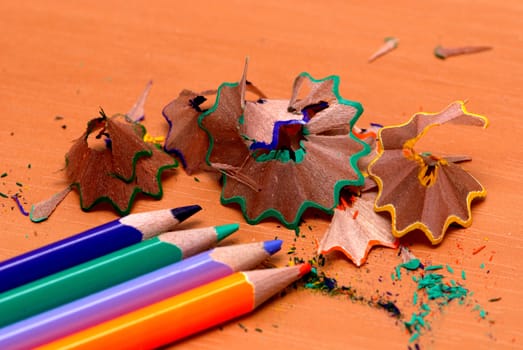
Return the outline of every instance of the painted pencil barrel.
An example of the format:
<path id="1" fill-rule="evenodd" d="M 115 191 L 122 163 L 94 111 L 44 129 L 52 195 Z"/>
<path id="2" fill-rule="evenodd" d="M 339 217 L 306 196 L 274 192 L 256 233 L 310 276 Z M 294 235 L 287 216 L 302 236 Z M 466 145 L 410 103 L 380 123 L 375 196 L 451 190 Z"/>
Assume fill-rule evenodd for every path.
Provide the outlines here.
<path id="1" fill-rule="evenodd" d="M 232 274 L 236 271 L 252 269 L 281 248 L 282 241 L 276 240 L 259 243 L 247 244 L 216 248 L 162 268 L 120 284 L 34 316 L 0 329 L 0 349 L 23 349 L 32 348 L 78 331 L 140 308 Z"/>
<path id="2" fill-rule="evenodd" d="M 0 327 L 16 322 L 31 316 L 96 292 L 178 261 L 182 259 L 182 252 L 178 247 L 160 241 L 156 237 L 135 245 L 122 249 L 107 255 L 59 272 L 0 294 Z"/>
<path id="3" fill-rule="evenodd" d="M 246 282 L 245 274 L 237 273 L 168 299 L 159 302 L 72 335 L 68 337 L 49 344 L 44 345 L 41 349 L 115 349 L 119 348 L 138 349 L 151 349 L 180 339 L 249 312 L 254 309 L 254 290 L 252 285 Z"/>
<path id="4" fill-rule="evenodd" d="M 209 248 L 213 244 L 226 237 L 237 230 L 238 224 L 231 224 L 217 227 L 169 232 L 120 250 L 29 283 L 0 294 L 0 327 L 13 323 L 34 315 L 121 283 L 179 261 L 183 258 Z"/>
<path id="5" fill-rule="evenodd" d="M 92 259 L 141 241 L 143 234 L 134 227 L 121 224 L 119 220 L 115 220 L 79 234 L 34 250 L 30 252 L 0 263 L 0 292 L 8 290 Z M 115 240 L 109 232 L 118 234 L 120 240 Z"/>
<path id="6" fill-rule="evenodd" d="M 136 344 L 145 348 L 153 348 L 182 339 L 188 336 L 248 313 L 254 309 L 254 286 L 247 281 L 245 274 L 237 273 L 224 278 L 178 296 L 176 300 L 170 299 L 151 306 L 148 310 L 141 309 L 134 315 L 126 315 L 123 324 L 133 323 L 132 330 L 141 329 L 144 324 L 145 336 Z M 119 337 L 115 337 L 115 341 L 121 344 Z M 165 327 L 170 324 L 174 326 Z M 149 335 L 149 331 L 154 332 Z"/>
<path id="7" fill-rule="evenodd" d="M 56 242 L 5 261 L 0 263 L 0 293 L 63 270 L 121 249 L 171 229 L 175 226 L 201 209 L 197 204 L 184 207 L 129 215 Z"/>
<path id="8" fill-rule="evenodd" d="M 168 298 L 100 324 L 47 344 L 37 349 L 114 349 L 118 348 L 139 349 L 152 349 L 181 339 L 249 312 L 294 281 L 310 271 L 310 264 L 303 264 L 290 267 L 239 272 L 175 296 Z"/>

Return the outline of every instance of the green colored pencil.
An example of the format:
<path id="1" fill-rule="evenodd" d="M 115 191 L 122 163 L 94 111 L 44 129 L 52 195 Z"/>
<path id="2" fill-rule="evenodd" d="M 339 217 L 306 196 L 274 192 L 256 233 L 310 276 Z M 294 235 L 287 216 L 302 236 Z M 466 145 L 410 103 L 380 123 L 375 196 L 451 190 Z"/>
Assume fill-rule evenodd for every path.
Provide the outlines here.
<path id="1" fill-rule="evenodd" d="M 21 286 L 0 294 L 0 327 L 10 324 L 107 288 L 163 267 L 205 250 L 234 232 L 239 228 L 239 224 L 230 224 L 221 226 L 168 232 L 109 254 Z"/>

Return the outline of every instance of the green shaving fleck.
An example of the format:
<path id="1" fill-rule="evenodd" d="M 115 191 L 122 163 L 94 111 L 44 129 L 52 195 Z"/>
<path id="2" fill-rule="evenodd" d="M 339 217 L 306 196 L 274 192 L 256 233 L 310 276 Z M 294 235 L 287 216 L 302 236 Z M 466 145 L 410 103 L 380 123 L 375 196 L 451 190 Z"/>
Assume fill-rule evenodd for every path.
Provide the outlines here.
<path id="1" fill-rule="evenodd" d="M 413 294 L 413 305 L 416 305 L 418 301 L 418 294 L 416 290 Z"/>
<path id="2" fill-rule="evenodd" d="M 393 273 L 391 273 L 391 280 L 394 281 L 395 281 L 395 274 Z"/>
<path id="3" fill-rule="evenodd" d="M 480 266 L 481 269 L 484 269 L 485 268 L 485 264 L 483 263 L 481 263 Z"/>
<path id="4" fill-rule="evenodd" d="M 487 313 L 479 304 L 476 304 L 473 309 L 473 311 L 479 311 L 479 314 L 482 319 L 484 319 L 486 317 Z"/>
<path id="5" fill-rule="evenodd" d="M 393 281 L 397 280 L 401 280 L 402 276 L 401 275 L 401 268 L 405 268 L 407 270 L 412 270 L 410 271 L 416 270 L 420 267 L 422 266 L 422 265 L 419 259 L 415 258 L 407 262 L 400 264 L 395 267 L 395 274 L 393 273 L 391 274 L 391 278 Z M 415 276 L 411 276 L 415 282 L 417 281 Z"/>
<path id="6" fill-rule="evenodd" d="M 410 343 L 411 341 L 411 343 L 415 341 L 419 338 L 419 334 L 420 333 L 417 332 L 413 333 L 413 334 L 409 340 Z"/>
<path id="7" fill-rule="evenodd" d="M 408 270 L 414 270 L 418 269 L 421 265 L 421 264 L 420 260 L 416 258 L 404 263 L 399 265 L 399 266 L 404 268 Z"/>
<path id="8" fill-rule="evenodd" d="M 462 270 L 461 272 L 461 276 L 463 280 L 466 280 L 466 274 L 465 270 Z"/>
<path id="9" fill-rule="evenodd" d="M 453 274 L 454 273 L 454 269 L 449 265 L 447 263 L 446 268 L 448 272 Z"/>
<path id="10" fill-rule="evenodd" d="M 441 265 L 433 265 L 425 267 L 425 270 L 428 271 L 438 270 L 443 268 L 443 266 Z"/>

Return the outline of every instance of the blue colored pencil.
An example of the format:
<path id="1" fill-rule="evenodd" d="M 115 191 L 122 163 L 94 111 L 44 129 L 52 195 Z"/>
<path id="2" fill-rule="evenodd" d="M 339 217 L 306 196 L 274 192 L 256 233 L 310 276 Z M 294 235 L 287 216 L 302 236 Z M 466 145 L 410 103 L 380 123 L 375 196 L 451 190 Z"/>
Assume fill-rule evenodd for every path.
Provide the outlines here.
<path id="1" fill-rule="evenodd" d="M 178 224 L 202 209 L 197 205 L 183 207 L 129 215 L 37 249 L 0 263 L 0 293 L 60 271 L 131 245 L 164 232 L 172 230 Z"/>
<path id="2" fill-rule="evenodd" d="M 50 310 L 0 329 L 0 349 L 27 349 L 35 347 L 140 308 L 240 271 L 252 269 L 258 265 L 271 255 L 280 250 L 282 243 L 281 239 L 263 242 L 219 247 L 215 248 L 112 287 Z"/>

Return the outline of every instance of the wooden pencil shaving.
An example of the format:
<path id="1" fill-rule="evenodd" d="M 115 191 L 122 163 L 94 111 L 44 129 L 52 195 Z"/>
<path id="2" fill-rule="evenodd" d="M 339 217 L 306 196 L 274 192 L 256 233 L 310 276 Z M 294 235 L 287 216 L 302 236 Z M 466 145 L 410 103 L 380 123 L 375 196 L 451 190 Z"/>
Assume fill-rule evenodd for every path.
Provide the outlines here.
<path id="1" fill-rule="evenodd" d="M 368 62 L 370 63 L 382 56 L 391 51 L 397 47 L 399 42 L 399 39 L 392 37 L 388 37 L 386 38 L 385 39 L 385 43 L 373 54 L 369 57 Z"/>
<path id="2" fill-rule="evenodd" d="M 477 53 L 490 50 L 493 48 L 489 46 L 471 46 L 453 47 L 449 47 L 437 46 L 434 51 L 435 56 L 440 59 L 445 59 L 449 57 L 462 55 L 467 54 Z"/>

